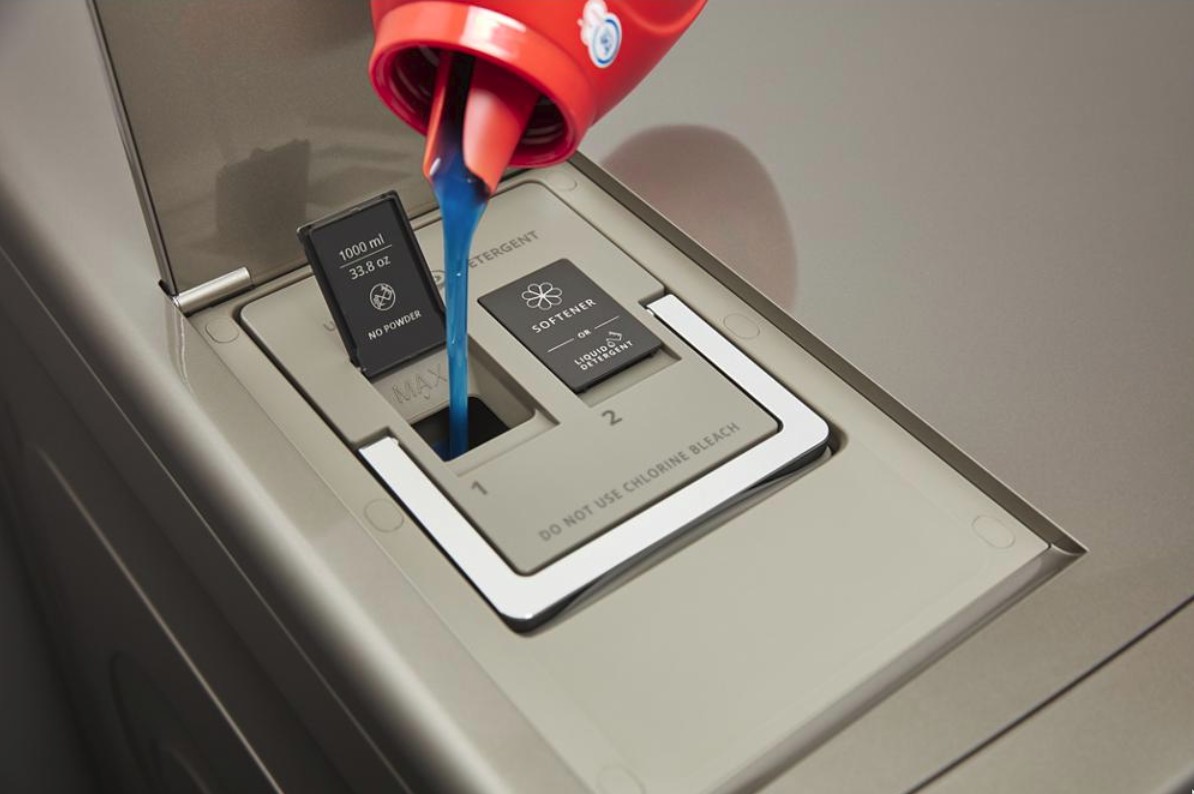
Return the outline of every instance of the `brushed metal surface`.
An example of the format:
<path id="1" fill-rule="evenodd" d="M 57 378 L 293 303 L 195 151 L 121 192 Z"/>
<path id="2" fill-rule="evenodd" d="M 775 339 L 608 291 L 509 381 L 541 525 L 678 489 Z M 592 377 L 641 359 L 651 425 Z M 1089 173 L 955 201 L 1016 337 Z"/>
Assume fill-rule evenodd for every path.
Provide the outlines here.
<path id="1" fill-rule="evenodd" d="M 305 260 L 293 231 L 302 224 L 391 188 L 399 190 L 409 210 L 431 202 L 431 194 L 421 175 L 422 138 L 392 116 L 374 94 L 366 76 L 373 35 L 367 3 L 324 0 L 296 5 L 278 0 L 241 3 L 234 0 L 206 0 L 200 3 L 143 3 L 126 0 L 94 0 L 127 119 L 126 135 L 139 164 L 143 197 L 156 215 L 155 235 L 165 283 L 177 294 L 240 267 L 248 268 L 256 284 Z"/>
<path id="2" fill-rule="evenodd" d="M 1194 734 L 1194 690 L 1189 686 L 1190 660 L 1194 645 L 1194 609 L 1187 606 L 1152 632 L 1050 704 L 1019 729 L 1000 738 L 975 757 L 944 775 L 924 790 L 932 794 L 991 794 L 1010 791 L 1147 792 L 1178 794 L 1194 789 L 1194 762 L 1187 741 L 1157 741 L 1157 736 L 1188 737 Z"/>
<path id="3" fill-rule="evenodd" d="M 836 791 L 910 788 L 1016 721 L 1146 629 L 1191 593 L 1192 358 L 1194 115 L 1190 98 L 1194 6 L 1181 2 L 834 2 L 791 4 L 719 0 L 646 84 L 594 132 L 586 149 L 780 301 L 856 364 L 1060 522 L 1092 550 L 1081 561 L 975 635 L 777 781 L 776 790 Z M 549 767 L 551 759 L 486 755 L 498 740 L 460 718 L 487 697 L 484 670 L 473 669 L 409 586 L 367 596 L 348 623 L 303 601 L 312 581 L 351 607 L 348 594 L 333 587 L 326 566 L 368 555 L 370 542 L 329 532 L 348 518 L 332 496 L 158 289 L 156 264 L 123 155 L 85 13 L 74 2 L 0 5 L 0 243 L 19 269 L 4 272 L 4 295 L 35 294 L 6 307 L 64 385 L 74 407 L 122 464 L 158 452 L 178 486 L 198 495 L 217 535 L 247 561 L 269 557 L 278 563 L 273 602 L 316 634 L 342 640 L 355 628 L 404 650 L 384 657 L 401 676 L 367 669 L 389 719 L 376 733 L 415 737 L 427 767 L 486 783 Z M 638 142 L 648 154 L 631 158 L 632 137 L 665 126 L 703 126 L 716 145 Z M 498 699 L 484 701 L 522 748 L 535 746 L 527 726 Z M 435 694 L 434 733 L 410 730 L 409 718 Z M 385 607 L 402 629 L 372 625 L 362 615 Z M 1135 722 L 1158 742 L 1184 741 Z M 755 263 L 796 262 L 794 271 Z M 89 369 L 62 354 L 69 346 Z M 694 103 L 694 85 L 711 98 Z"/>
<path id="4" fill-rule="evenodd" d="M 895 787 L 916 785 L 928 756 L 943 758 L 981 741 L 964 727 L 976 713 L 1006 727 L 1018 717 L 1008 698 L 1039 698 L 1068 675 L 1089 668 L 1194 592 L 1189 576 L 1168 563 L 1194 554 L 1194 223 L 1194 5 L 1183 2 L 979 2 L 832 0 L 778 4 L 762 0 L 713 0 L 699 21 L 644 84 L 591 132 L 582 149 L 756 285 L 836 350 L 1092 550 L 1058 581 L 1026 601 L 777 782 L 776 790 L 870 790 L 882 779 Z"/>

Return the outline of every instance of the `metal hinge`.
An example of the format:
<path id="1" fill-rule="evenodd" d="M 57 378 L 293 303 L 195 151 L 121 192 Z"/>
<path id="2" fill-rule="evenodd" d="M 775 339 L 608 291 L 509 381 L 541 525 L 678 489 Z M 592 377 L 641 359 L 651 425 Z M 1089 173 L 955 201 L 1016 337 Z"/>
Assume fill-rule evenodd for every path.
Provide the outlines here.
<path id="1" fill-rule="evenodd" d="M 179 293 L 171 299 L 184 315 L 189 315 L 249 289 L 253 286 L 249 269 L 241 267 Z"/>

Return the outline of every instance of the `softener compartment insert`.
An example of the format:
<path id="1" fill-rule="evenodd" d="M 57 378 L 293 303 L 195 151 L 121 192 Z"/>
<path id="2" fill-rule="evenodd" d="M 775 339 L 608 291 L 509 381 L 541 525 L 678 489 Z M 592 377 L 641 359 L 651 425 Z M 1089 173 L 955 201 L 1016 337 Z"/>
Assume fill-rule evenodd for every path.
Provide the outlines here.
<path id="1" fill-rule="evenodd" d="M 517 625 L 534 625 L 588 586 L 735 499 L 762 480 L 818 454 L 829 436 L 824 422 L 543 185 L 529 181 L 495 196 L 476 236 L 470 267 L 470 395 L 499 421 L 494 434 L 459 457 L 446 462 L 417 429 L 443 410 L 448 400 L 442 349 L 371 382 L 349 362 L 314 281 L 308 278 L 246 306 L 241 319 L 334 426 L 503 616 Z M 438 281 L 443 260 L 440 229 L 434 221 L 418 230 L 417 238 Z"/>

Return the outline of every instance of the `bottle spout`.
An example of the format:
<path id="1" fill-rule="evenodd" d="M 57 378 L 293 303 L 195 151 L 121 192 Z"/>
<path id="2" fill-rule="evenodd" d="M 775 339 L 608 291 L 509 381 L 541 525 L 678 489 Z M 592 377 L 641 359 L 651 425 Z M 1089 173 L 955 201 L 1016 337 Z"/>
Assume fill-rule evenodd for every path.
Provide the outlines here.
<path id="1" fill-rule="evenodd" d="M 427 135 L 427 146 L 424 159 L 424 173 L 429 176 L 437 155 L 438 138 L 445 110 L 451 103 L 446 100 L 450 94 L 467 90 L 461 129 L 461 146 L 465 167 L 483 182 L 490 194 L 495 190 L 521 139 L 540 95 L 537 89 L 502 68 L 480 58 L 473 59 L 468 88 L 451 84 L 466 72 L 453 68 L 453 61 L 464 56 L 456 53 L 444 52 L 439 64 Z"/>
<path id="2" fill-rule="evenodd" d="M 540 95 L 536 89 L 504 69 L 479 58 L 474 65 L 471 87 L 465 113 L 462 139 L 465 165 L 485 183 L 492 194 L 510 162 L 527 126 L 528 121 Z"/>

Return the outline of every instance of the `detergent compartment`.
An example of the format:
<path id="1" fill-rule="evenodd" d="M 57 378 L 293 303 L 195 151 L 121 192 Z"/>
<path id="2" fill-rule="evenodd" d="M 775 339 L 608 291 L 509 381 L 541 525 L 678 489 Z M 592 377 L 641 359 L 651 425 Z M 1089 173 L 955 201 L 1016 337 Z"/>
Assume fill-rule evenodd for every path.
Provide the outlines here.
<path id="1" fill-rule="evenodd" d="M 470 265 L 470 450 L 445 461 L 444 432 L 448 383 L 443 348 L 371 381 L 350 365 L 313 280 L 304 279 L 245 307 L 241 320 L 503 616 L 518 624 L 533 624 L 601 578 L 734 501 L 764 480 L 818 454 L 829 440 L 829 427 L 675 295 L 542 184 L 531 180 L 495 195 L 477 233 Z M 441 281 L 443 256 L 439 224 L 434 219 L 418 227 L 417 238 L 436 279 Z"/>
<path id="2" fill-rule="evenodd" d="M 581 738 L 553 746 L 579 775 L 646 754 L 633 766 L 652 789 L 690 791 L 765 768 L 760 748 L 811 746 L 949 647 L 964 633 L 1067 565 L 1080 550 L 1001 491 L 985 492 L 957 456 L 931 447 L 869 395 L 864 379 L 843 379 L 824 345 L 582 158 L 574 163 L 507 177 L 478 229 L 470 263 L 470 394 L 477 434 L 469 451 L 446 461 L 442 454 L 443 414 L 447 402 L 446 359 L 440 348 L 371 380 L 349 361 L 316 283 L 300 270 L 195 316 L 201 327 L 233 317 L 247 333 L 217 349 L 357 519 L 329 531 L 388 561 L 542 736 Z M 591 382 L 581 366 L 608 319 L 624 316 L 642 326 L 621 329 L 635 356 L 604 358 Z M 414 231 L 435 281 L 444 255 L 437 213 L 412 214 Z M 690 758 L 695 746 L 710 759 L 706 770 L 670 759 Z M 370 617 L 386 621 L 394 603 L 374 601 Z M 356 584 L 371 592 L 374 574 Z"/>

